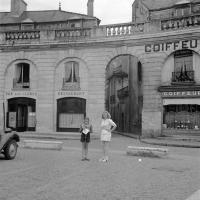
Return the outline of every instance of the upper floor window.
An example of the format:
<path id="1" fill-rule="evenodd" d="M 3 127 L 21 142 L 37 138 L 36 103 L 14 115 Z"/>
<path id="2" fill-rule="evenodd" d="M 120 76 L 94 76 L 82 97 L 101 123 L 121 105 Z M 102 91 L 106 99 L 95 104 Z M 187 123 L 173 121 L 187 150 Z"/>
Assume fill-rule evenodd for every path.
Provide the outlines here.
<path id="1" fill-rule="evenodd" d="M 78 82 L 79 80 L 79 67 L 78 63 L 73 61 L 74 62 L 69 62 L 65 64 L 65 81 L 68 82 Z"/>
<path id="2" fill-rule="evenodd" d="M 190 50 L 179 50 L 181 51 L 177 51 L 174 55 L 174 71 L 172 75 L 172 83 L 193 83 L 194 81 L 193 61 L 193 52 Z"/>
<path id="3" fill-rule="evenodd" d="M 25 63 L 20 63 L 16 65 L 15 76 L 14 80 L 13 81 L 13 88 L 29 88 L 30 86 L 30 68 L 29 64 Z"/>
<path id="4" fill-rule="evenodd" d="M 65 76 L 63 80 L 63 89 L 70 90 L 76 90 L 80 89 L 80 85 L 79 68 L 79 63 L 74 61 L 70 61 L 70 62 L 65 63 Z"/>

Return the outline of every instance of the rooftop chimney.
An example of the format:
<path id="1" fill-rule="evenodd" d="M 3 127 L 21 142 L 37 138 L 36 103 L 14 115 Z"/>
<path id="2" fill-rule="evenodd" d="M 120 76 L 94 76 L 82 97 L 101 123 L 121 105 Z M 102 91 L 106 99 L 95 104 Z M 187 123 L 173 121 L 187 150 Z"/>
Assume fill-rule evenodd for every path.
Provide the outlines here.
<path id="1" fill-rule="evenodd" d="M 22 0 L 11 0 L 11 13 L 13 16 L 17 16 L 19 17 L 23 12 L 27 10 L 27 3 Z"/>
<path id="2" fill-rule="evenodd" d="M 94 12 L 92 11 L 94 10 L 93 7 L 94 0 L 88 0 L 87 5 L 87 15 L 92 16 L 93 16 Z"/>

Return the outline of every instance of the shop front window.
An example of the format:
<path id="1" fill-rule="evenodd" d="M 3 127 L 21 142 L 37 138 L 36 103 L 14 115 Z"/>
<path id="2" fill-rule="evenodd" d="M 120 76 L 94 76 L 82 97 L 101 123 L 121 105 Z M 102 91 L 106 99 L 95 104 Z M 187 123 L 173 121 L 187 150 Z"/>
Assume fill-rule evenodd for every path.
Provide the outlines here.
<path id="1" fill-rule="evenodd" d="M 163 123 L 164 124 L 166 128 L 173 129 L 191 129 L 196 130 L 200 129 L 200 105 L 194 105 L 188 104 L 186 105 L 170 105 L 164 106 L 164 110 Z"/>
<path id="2" fill-rule="evenodd" d="M 194 78 L 193 61 L 193 52 L 190 50 L 180 50 L 182 51 L 177 51 L 174 55 L 174 72 L 172 72 L 172 84 L 179 84 L 194 83 Z"/>

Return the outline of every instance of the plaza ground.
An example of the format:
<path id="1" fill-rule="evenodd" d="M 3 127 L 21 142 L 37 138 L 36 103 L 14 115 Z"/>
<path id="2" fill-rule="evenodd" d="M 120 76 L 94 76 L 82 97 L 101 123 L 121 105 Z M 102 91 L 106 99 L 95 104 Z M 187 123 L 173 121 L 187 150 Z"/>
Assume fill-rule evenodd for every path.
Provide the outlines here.
<path id="1" fill-rule="evenodd" d="M 192 148 L 168 147 L 169 153 L 168 157 L 158 158 L 142 158 L 141 162 L 138 161 L 139 157 L 126 156 L 126 149 L 128 145 L 143 146 L 150 146 L 152 145 L 140 143 L 138 140 L 121 136 L 114 136 L 110 146 L 110 161 L 107 163 L 101 163 L 97 160 L 101 157 L 101 146 L 99 140 L 94 140 L 90 143 L 89 152 L 90 161 L 81 161 L 81 145 L 79 140 L 65 140 L 63 150 L 59 151 L 27 149 L 19 148 L 16 159 L 12 161 L 7 161 L 2 158 L 0 160 L 0 188 L 1 200 L 80 200 L 174 200 L 185 200 L 192 194 L 199 189 L 200 181 L 200 174 L 199 170 L 200 166 L 200 148 Z"/>

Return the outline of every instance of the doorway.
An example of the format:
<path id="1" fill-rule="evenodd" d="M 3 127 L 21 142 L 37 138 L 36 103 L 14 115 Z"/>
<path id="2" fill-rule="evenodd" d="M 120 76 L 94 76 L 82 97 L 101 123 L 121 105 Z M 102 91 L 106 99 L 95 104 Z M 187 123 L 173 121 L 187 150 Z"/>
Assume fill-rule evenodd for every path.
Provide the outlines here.
<path id="1" fill-rule="evenodd" d="M 11 128 L 19 132 L 31 131 L 35 131 L 36 127 L 36 100 L 29 98 L 25 98 L 22 97 L 18 98 L 13 98 L 8 100 L 8 104 L 7 121 L 7 127 Z"/>
<path id="2" fill-rule="evenodd" d="M 71 97 L 67 98 L 57 99 L 57 131 L 60 132 L 75 132 L 79 131 L 80 125 L 83 121 L 86 114 L 86 100 L 81 98 L 75 98 Z"/>

